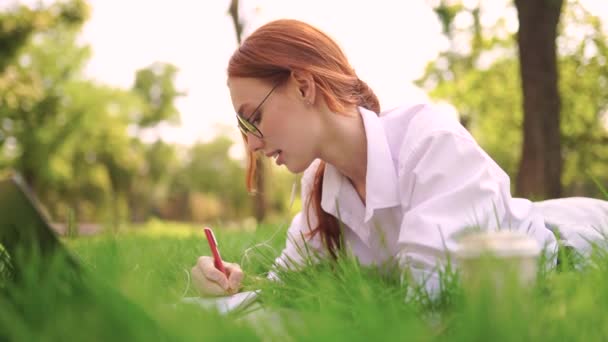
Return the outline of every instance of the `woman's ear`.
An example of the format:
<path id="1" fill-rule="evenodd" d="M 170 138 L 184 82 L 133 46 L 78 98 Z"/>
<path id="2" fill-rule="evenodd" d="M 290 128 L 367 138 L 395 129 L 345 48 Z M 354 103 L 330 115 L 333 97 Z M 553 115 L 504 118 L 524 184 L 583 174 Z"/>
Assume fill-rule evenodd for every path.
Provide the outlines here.
<path id="1" fill-rule="evenodd" d="M 295 70 L 291 72 L 291 77 L 296 87 L 297 93 L 296 95 L 309 105 L 315 103 L 315 93 L 316 87 L 313 78 L 311 74 L 307 72 Z"/>

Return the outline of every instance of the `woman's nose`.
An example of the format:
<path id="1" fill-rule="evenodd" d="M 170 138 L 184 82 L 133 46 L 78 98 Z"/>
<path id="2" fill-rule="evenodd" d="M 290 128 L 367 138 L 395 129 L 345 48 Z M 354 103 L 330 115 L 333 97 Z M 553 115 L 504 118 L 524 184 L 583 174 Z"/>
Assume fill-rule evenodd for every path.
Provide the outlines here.
<path id="1" fill-rule="evenodd" d="M 264 143 L 262 139 L 254 135 L 255 134 L 248 133 L 247 136 L 247 146 L 250 152 L 256 152 L 261 149 L 263 148 Z"/>

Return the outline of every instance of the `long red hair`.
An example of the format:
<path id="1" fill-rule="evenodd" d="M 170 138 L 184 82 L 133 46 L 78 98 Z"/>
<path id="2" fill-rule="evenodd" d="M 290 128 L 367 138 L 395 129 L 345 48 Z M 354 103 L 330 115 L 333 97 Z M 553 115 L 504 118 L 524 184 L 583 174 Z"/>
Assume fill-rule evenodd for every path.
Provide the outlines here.
<path id="1" fill-rule="evenodd" d="M 271 22 L 259 28 L 249 36 L 233 54 L 228 64 L 228 77 L 249 77 L 261 79 L 271 84 L 286 81 L 292 72 L 296 70 L 310 73 L 317 88 L 331 111 L 335 113 L 344 113 L 347 108 L 354 105 L 364 107 L 376 113 L 380 112 L 379 101 L 367 84 L 359 79 L 341 49 L 329 36 L 312 26 L 301 21 L 284 19 Z M 338 220 L 323 210 L 321 206 L 323 178 L 325 163 L 321 162 L 316 172 L 313 188 L 306 204 L 306 215 L 309 226 L 311 221 L 308 215 L 312 205 L 319 224 L 312 229 L 311 237 L 319 233 L 330 254 L 335 258 L 337 250 L 341 250 L 341 234 Z M 255 191 L 256 154 L 249 151 L 246 183 L 249 191 Z"/>

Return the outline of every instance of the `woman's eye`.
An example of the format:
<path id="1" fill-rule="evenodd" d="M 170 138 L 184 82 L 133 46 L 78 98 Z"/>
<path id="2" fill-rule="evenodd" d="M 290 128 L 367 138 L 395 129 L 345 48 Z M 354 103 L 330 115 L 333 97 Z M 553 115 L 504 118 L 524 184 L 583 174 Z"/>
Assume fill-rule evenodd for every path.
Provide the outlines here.
<path id="1" fill-rule="evenodd" d="M 261 120 L 262 117 L 261 112 L 258 111 L 258 112 L 254 114 L 253 119 L 252 118 L 251 123 L 256 124 L 258 124 Z"/>

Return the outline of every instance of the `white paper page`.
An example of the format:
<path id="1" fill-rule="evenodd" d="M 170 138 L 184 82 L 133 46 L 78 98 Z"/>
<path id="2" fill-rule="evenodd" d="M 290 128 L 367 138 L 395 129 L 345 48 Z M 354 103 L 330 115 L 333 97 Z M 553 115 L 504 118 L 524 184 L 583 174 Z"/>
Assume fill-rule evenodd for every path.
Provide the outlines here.
<path id="1" fill-rule="evenodd" d="M 183 303 L 197 304 L 205 308 L 210 309 L 215 307 L 220 313 L 225 314 L 240 307 L 245 307 L 253 302 L 257 297 L 260 290 L 248 291 L 242 292 L 229 296 L 207 298 L 197 297 L 186 297 L 181 299 Z"/>

